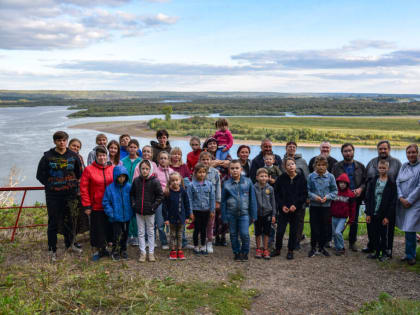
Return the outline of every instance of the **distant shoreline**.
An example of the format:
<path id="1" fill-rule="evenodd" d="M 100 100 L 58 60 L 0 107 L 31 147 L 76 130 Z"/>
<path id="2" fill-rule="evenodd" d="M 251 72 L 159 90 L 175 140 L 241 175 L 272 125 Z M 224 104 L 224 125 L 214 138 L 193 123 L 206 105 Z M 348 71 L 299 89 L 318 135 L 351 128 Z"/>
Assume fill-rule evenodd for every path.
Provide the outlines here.
<path id="1" fill-rule="evenodd" d="M 123 121 L 101 122 L 86 123 L 69 126 L 69 128 L 76 129 L 83 129 L 96 130 L 100 132 L 105 132 L 114 134 L 119 135 L 126 133 L 130 134 L 131 136 L 155 139 L 156 132 L 148 128 L 147 121 Z M 251 145 L 260 145 L 262 141 L 254 140 L 240 140 L 238 139 L 233 142 L 240 145 L 244 144 Z M 298 145 L 304 147 L 319 147 L 319 143 L 305 143 L 299 142 Z M 181 140 L 189 141 L 189 136 L 170 136 L 170 139 Z M 376 148 L 376 145 L 355 145 L 355 147 L 364 148 Z M 272 141 L 273 145 L 278 146 L 285 146 L 287 142 L 278 142 Z M 331 144 L 332 147 L 341 147 L 341 144 Z"/>

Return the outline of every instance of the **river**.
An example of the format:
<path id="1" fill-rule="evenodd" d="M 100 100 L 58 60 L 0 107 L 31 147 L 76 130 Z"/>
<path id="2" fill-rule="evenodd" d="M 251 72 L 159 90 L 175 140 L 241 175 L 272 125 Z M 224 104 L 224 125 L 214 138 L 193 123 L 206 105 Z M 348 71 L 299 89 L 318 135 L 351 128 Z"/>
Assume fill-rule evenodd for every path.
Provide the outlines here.
<path id="1" fill-rule="evenodd" d="M 88 154 L 95 144 L 95 137 L 98 132 L 92 130 L 70 129 L 69 126 L 83 123 L 109 121 L 125 121 L 148 120 L 156 117 L 163 118 L 163 115 L 148 115 L 86 118 L 69 119 L 66 116 L 75 111 L 58 106 L 54 107 L 22 107 L 0 108 L 0 151 L 3 155 L 0 165 L 0 186 L 6 185 L 12 167 L 16 167 L 20 172 L 19 186 L 40 186 L 35 177 L 38 163 L 43 153 L 53 146 L 52 135 L 56 130 L 63 130 L 69 133 L 71 138 L 75 137 L 80 139 L 83 144 L 81 153 L 86 160 Z M 357 148 L 355 158 L 365 164 L 377 154 L 375 149 L 365 148 Z M 308 161 L 312 157 L 320 153 L 317 147 L 298 147 L 298 151 Z M 190 149 L 188 140 L 170 140 L 172 147 L 179 146 L 184 153 L 184 160 Z M 29 192 L 26 205 L 37 201 L 44 202 L 44 195 L 40 192 Z M 406 160 L 404 149 L 392 150 L 392 155 L 402 161 Z M 331 154 L 335 159 L 342 160 L 340 148 L 333 148 Z M 273 151 L 283 157 L 285 151 L 284 146 L 274 146 Z M 251 148 L 251 159 L 259 153 L 259 147 L 254 145 Z M 149 144 L 152 139 L 144 138 L 137 138 L 142 146 Z M 237 144 L 231 150 L 232 155 L 236 158 Z M 118 139 L 118 135 L 108 134 L 108 139 Z M 173 119 L 185 118 L 185 115 L 172 115 Z"/>

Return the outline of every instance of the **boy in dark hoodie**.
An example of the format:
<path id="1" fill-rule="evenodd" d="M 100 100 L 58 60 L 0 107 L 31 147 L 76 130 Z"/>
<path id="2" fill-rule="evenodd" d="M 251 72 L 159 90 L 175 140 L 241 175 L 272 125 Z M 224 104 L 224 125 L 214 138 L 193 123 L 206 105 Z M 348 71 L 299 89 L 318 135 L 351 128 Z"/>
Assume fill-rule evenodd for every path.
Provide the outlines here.
<path id="1" fill-rule="evenodd" d="M 136 215 L 138 230 L 139 245 L 140 253 L 139 262 L 146 262 L 146 245 L 145 234 L 147 230 L 149 253 L 149 261 L 155 262 L 154 251 L 155 238 L 154 234 L 155 212 L 158 207 L 161 203 L 163 199 L 163 191 L 160 183 L 153 173 L 153 168 L 151 164 L 148 160 L 143 160 L 139 165 L 140 171 L 140 175 L 133 181 L 130 193 L 131 204 Z"/>
<path id="2" fill-rule="evenodd" d="M 378 163 L 378 169 L 379 175 L 369 181 L 367 186 L 366 197 L 366 222 L 372 227 L 367 231 L 370 232 L 369 239 L 372 241 L 375 252 L 369 255 L 368 258 L 375 259 L 379 258 L 382 262 L 390 258 L 386 251 L 388 241 L 388 237 L 393 237 L 393 233 L 390 232 L 389 224 L 390 220 L 395 216 L 397 196 L 397 190 L 395 182 L 388 176 L 389 166 L 389 162 L 385 160 L 380 160 Z"/>
<path id="3" fill-rule="evenodd" d="M 113 182 L 107 186 L 102 202 L 105 213 L 112 225 L 113 237 L 112 260 L 119 260 L 121 258 L 126 259 L 128 258 L 127 251 L 128 226 L 133 214 L 130 199 L 131 184 L 129 183 L 128 170 L 123 166 L 115 166 L 113 172 Z"/>
<path id="4" fill-rule="evenodd" d="M 350 181 L 348 176 L 345 172 L 336 179 L 338 190 L 337 198 L 332 201 L 331 205 L 332 227 L 332 233 L 337 257 L 345 254 L 343 232 L 345 230 L 347 217 L 348 219 L 348 224 L 353 224 L 355 218 L 356 206 L 355 194 L 351 191 L 350 186 Z"/>
<path id="5" fill-rule="evenodd" d="M 48 216 L 48 228 L 47 232 L 48 240 L 48 246 L 51 260 L 56 261 L 57 238 L 58 226 L 64 223 L 64 236 L 66 248 L 73 249 L 72 245 L 74 240 L 73 230 L 71 220 L 71 211 L 77 211 L 79 184 L 79 180 L 82 173 L 82 166 L 79 158 L 77 154 L 67 148 L 68 134 L 63 131 L 57 131 L 53 136 L 55 147 L 44 153 L 39 163 L 36 178 L 45 186 L 45 190 Z"/>

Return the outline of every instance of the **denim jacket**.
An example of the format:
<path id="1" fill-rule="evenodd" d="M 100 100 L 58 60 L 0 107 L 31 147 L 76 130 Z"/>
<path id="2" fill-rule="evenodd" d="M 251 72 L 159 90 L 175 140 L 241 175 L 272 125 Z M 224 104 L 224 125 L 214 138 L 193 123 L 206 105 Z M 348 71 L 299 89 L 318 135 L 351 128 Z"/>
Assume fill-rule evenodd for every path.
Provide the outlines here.
<path id="1" fill-rule="evenodd" d="M 211 182 L 207 180 L 202 181 L 204 182 L 199 182 L 194 178 L 187 188 L 187 191 L 190 202 L 190 206 L 191 210 L 202 211 L 206 211 L 210 210 L 211 212 L 215 212 L 215 191 Z"/>
<path id="2" fill-rule="evenodd" d="M 321 175 L 315 172 L 314 172 L 309 175 L 307 184 L 308 186 L 308 194 L 310 201 L 310 205 L 318 207 L 330 207 L 331 201 L 336 199 L 338 191 L 335 178 L 332 174 L 327 171 L 325 174 Z M 322 203 L 315 201 L 315 196 L 323 197 L 327 197 L 327 201 L 324 203 Z"/>
<path id="3" fill-rule="evenodd" d="M 222 218 L 224 222 L 228 222 L 231 216 L 241 216 L 248 215 L 250 219 L 257 220 L 257 204 L 254 186 L 253 185 L 250 179 L 243 176 L 241 176 L 239 182 L 236 182 L 231 178 L 224 182 L 222 193 L 222 202 L 221 204 Z"/>
<path id="4" fill-rule="evenodd" d="M 213 187 L 215 191 L 215 198 L 216 202 L 221 202 L 221 183 L 219 171 L 215 168 L 211 167 L 208 170 L 208 175 L 207 173 L 206 179 L 210 181 L 213 185 Z"/>

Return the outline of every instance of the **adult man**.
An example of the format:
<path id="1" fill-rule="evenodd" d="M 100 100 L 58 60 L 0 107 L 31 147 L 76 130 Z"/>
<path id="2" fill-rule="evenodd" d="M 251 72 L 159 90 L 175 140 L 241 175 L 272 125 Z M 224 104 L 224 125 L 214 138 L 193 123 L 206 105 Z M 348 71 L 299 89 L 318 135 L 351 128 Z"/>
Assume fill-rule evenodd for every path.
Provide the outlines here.
<path id="1" fill-rule="evenodd" d="M 398 174 L 402 164 L 398 159 L 391 157 L 390 153 L 391 149 L 390 141 L 385 140 L 381 140 L 377 145 L 378 157 L 373 158 L 366 166 L 366 173 L 367 181 L 373 180 L 379 173 L 378 170 L 378 164 L 379 160 L 384 160 L 388 161 L 389 165 L 388 175 L 388 179 L 393 181 L 395 183 Z M 395 210 L 389 220 L 388 228 L 387 247 L 387 254 L 391 259 L 392 257 L 393 241 L 394 237 L 395 221 Z M 366 253 L 370 253 L 373 252 L 372 235 L 373 231 L 369 224 L 367 224 L 368 234 L 369 241 L 367 247 L 361 250 Z"/>
<path id="2" fill-rule="evenodd" d="M 261 152 L 252 160 L 250 172 L 250 178 L 254 184 L 256 180 L 256 173 L 258 169 L 264 167 L 265 163 L 264 162 L 264 156 L 268 154 L 273 154 L 272 149 L 272 143 L 270 139 L 266 138 L 261 143 Z M 274 164 L 281 168 L 282 162 L 281 157 L 275 154 L 274 153 L 275 158 L 275 162 Z"/>
<path id="3" fill-rule="evenodd" d="M 341 174 L 346 173 L 350 180 L 350 188 L 354 193 L 356 197 L 356 214 L 354 223 L 350 226 L 349 237 L 349 249 L 355 252 L 357 251 L 355 244 L 357 240 L 358 221 L 359 211 L 360 206 L 362 202 L 365 191 L 366 185 L 366 171 L 365 167 L 361 162 L 354 160 L 354 146 L 350 143 L 346 143 L 341 146 L 341 151 L 343 158 L 343 160 L 335 164 L 332 170 L 332 173 L 337 179 Z"/>
<path id="4" fill-rule="evenodd" d="M 297 143 L 293 141 L 289 141 L 286 145 L 286 153 L 283 158 L 291 157 L 289 158 L 294 158 L 296 166 L 296 172 L 303 174 L 306 180 L 309 174 L 309 169 L 306 160 L 302 158 L 302 154 L 296 154 L 297 147 Z M 298 222 L 297 226 L 296 249 L 300 249 L 300 241 L 304 239 L 303 233 L 304 225 L 304 221 L 306 210 L 306 202 L 301 209 L 297 209 L 296 212 Z"/>
<path id="5" fill-rule="evenodd" d="M 331 172 L 334 165 L 337 161 L 336 159 L 330 156 L 331 148 L 331 144 L 327 141 L 325 141 L 321 143 L 320 148 L 320 155 L 324 156 L 327 158 L 328 164 L 328 169 L 327 167 L 328 172 Z M 309 165 L 309 170 L 311 174 L 314 170 L 314 163 L 317 156 L 315 156 L 310 160 Z"/>

